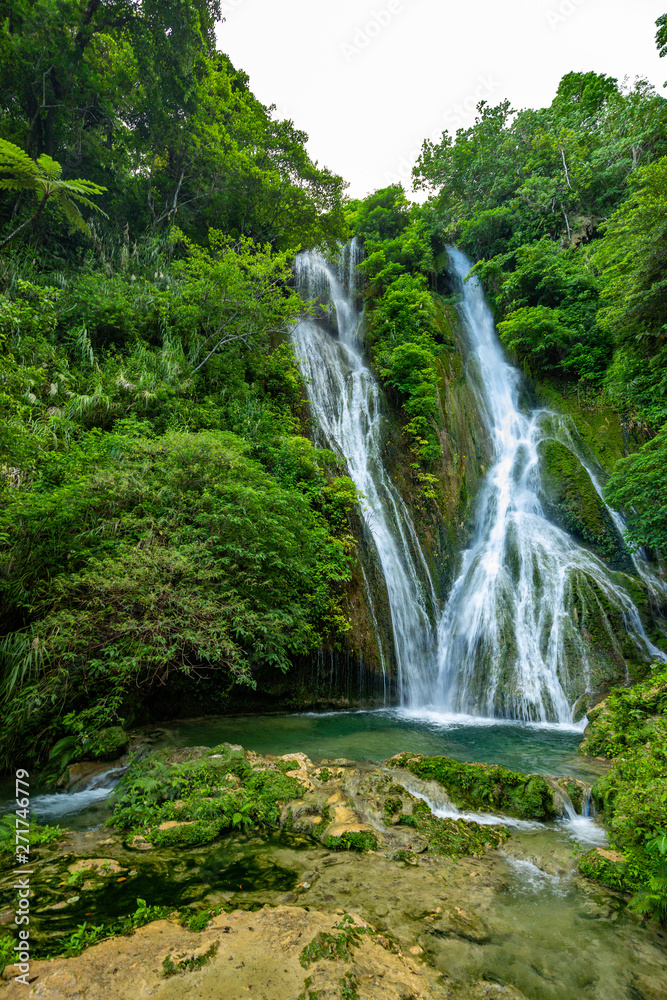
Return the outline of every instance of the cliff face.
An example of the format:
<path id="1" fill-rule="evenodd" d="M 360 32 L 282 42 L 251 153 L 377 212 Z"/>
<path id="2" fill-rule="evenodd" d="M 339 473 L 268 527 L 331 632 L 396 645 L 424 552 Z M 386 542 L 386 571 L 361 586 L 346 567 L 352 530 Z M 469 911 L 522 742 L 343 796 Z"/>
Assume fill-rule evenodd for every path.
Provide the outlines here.
<path id="1" fill-rule="evenodd" d="M 440 601 L 444 603 L 455 576 L 459 555 L 471 537 L 477 492 L 491 461 L 491 446 L 481 418 L 479 404 L 465 373 L 466 348 L 456 307 L 436 296 L 435 303 L 445 349 L 439 363 L 437 430 L 441 456 L 426 475 L 415 462 L 404 431 L 404 419 L 391 399 L 385 399 L 383 426 L 383 461 L 409 512 L 433 586 Z M 396 700 L 396 667 L 389 600 L 375 544 L 361 516 L 355 516 L 352 523 L 357 559 L 352 582 L 346 589 L 344 607 L 351 627 L 338 648 L 322 651 L 323 660 L 330 665 L 324 683 L 321 663 L 306 670 L 301 699 L 319 704 L 337 703 L 342 705 Z M 358 670 L 358 684 L 353 678 Z"/>
<path id="2" fill-rule="evenodd" d="M 433 294 L 443 349 L 438 362 L 438 404 L 435 422 L 440 454 L 428 473 L 413 459 L 397 399 L 384 398 L 382 460 L 409 513 L 441 608 L 446 600 L 459 567 L 461 552 L 471 543 L 478 492 L 492 461 L 492 448 L 476 388 L 467 373 L 468 340 L 450 287 L 445 283 L 442 289 L 448 296 Z M 618 526 L 591 479 L 592 472 L 600 488 L 616 461 L 640 444 L 635 429 L 623 425 L 615 411 L 563 394 L 557 385 L 526 382 L 523 390 L 527 407 L 543 406 L 555 414 L 546 417 L 539 449 L 542 479 L 541 501 L 548 518 L 604 562 L 612 580 L 630 594 L 650 638 L 659 642 L 660 609 L 637 573 Z M 288 675 L 257 678 L 264 707 L 347 707 L 388 704 L 398 700 L 397 675 L 390 605 L 376 546 L 364 518 L 357 512 L 350 523 L 357 549 L 352 581 L 346 587 L 342 608 L 350 628 L 309 661 L 297 662 Z M 646 666 L 626 630 L 623 614 L 584 573 L 570 582 L 566 609 L 573 648 L 583 639 L 588 651 L 587 673 L 570 664 L 561 680 L 571 704 L 577 703 L 577 714 L 582 713 L 613 685 L 631 675 L 641 676 Z M 244 693 L 242 708 L 249 704 Z"/>

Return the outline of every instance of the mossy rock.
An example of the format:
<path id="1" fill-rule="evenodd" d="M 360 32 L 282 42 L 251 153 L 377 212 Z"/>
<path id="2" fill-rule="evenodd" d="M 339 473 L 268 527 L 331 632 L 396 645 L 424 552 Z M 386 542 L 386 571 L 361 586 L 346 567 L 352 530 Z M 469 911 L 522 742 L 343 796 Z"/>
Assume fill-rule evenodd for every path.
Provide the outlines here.
<path id="1" fill-rule="evenodd" d="M 580 857 L 578 863 L 579 872 L 586 877 L 600 883 L 608 888 L 622 891 L 627 889 L 626 880 L 626 861 L 622 854 L 614 851 L 595 848 L 587 852 Z"/>
<path id="2" fill-rule="evenodd" d="M 595 548 L 605 559 L 624 558 L 613 523 L 588 474 L 575 455 L 561 443 L 553 440 L 540 443 L 542 469 L 543 500 L 546 511 L 553 521 L 582 541 Z"/>
<path id="3" fill-rule="evenodd" d="M 591 723 L 580 751 L 610 758 L 614 761 L 608 772 L 596 781 L 591 792 L 593 804 L 603 818 L 614 846 L 626 852 L 643 851 L 645 844 L 667 828 L 667 804 L 665 793 L 665 775 L 667 771 L 667 665 L 654 664 L 649 677 L 632 688 L 623 687 L 613 690 L 605 701 L 591 711 Z"/>
<path id="4" fill-rule="evenodd" d="M 446 757 L 424 757 L 420 755 L 400 754 L 385 762 L 388 766 L 404 768 L 425 781 L 435 781 L 443 787 L 457 807 L 500 812 L 523 819 L 546 820 L 557 816 L 553 791 L 542 775 L 526 775 L 501 766 L 480 763 L 468 764 Z"/>
<path id="5" fill-rule="evenodd" d="M 633 687 L 616 687 L 606 699 L 588 712 L 589 726 L 578 752 L 584 755 L 603 756 L 612 759 L 632 748 L 644 746 L 651 741 L 661 720 L 667 720 L 667 668 L 656 665 L 648 677 Z"/>
<path id="6" fill-rule="evenodd" d="M 617 461 L 626 456 L 629 446 L 632 451 L 640 445 L 641 441 L 628 440 L 619 415 L 612 407 L 603 403 L 599 397 L 582 399 L 575 395 L 565 394 L 561 391 L 563 387 L 553 383 L 541 382 L 537 387 L 538 396 L 556 411 L 567 413 L 572 420 L 583 442 L 591 451 L 601 466 L 611 473 Z"/>
<path id="7" fill-rule="evenodd" d="M 112 761 L 118 759 L 127 751 L 130 741 L 128 734 L 120 727 L 108 727 L 92 735 L 85 747 L 85 755 L 89 758 L 100 761 Z"/>
<path id="8" fill-rule="evenodd" d="M 303 785 L 274 761 L 270 762 L 228 744 L 212 748 L 201 747 L 163 750 L 135 764 L 114 791 L 113 825 L 120 831 L 127 831 L 126 838 L 130 843 L 133 835 L 145 837 L 154 846 L 187 847 L 211 842 L 223 833 L 236 829 L 242 831 L 280 828 L 283 803 L 303 797 Z"/>
<path id="9" fill-rule="evenodd" d="M 377 838 L 371 831 L 346 831 L 340 836 L 329 836 L 325 841 L 325 846 L 329 849 L 335 851 L 349 850 L 362 852 L 364 851 L 377 849 Z"/>
<path id="10" fill-rule="evenodd" d="M 487 848 L 495 849 L 501 846 L 509 837 L 509 829 L 500 825 L 483 825 L 472 821 L 435 816 L 425 802 L 418 802 L 409 816 L 401 815 L 401 820 L 410 819 L 416 830 L 428 840 L 428 851 L 456 859 L 465 856 L 483 855 Z"/>

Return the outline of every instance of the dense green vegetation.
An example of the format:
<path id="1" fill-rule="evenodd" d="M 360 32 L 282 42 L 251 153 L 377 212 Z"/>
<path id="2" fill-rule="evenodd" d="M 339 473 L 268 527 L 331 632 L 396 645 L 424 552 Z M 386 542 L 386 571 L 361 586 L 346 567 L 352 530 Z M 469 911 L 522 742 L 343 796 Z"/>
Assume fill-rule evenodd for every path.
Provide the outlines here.
<path id="1" fill-rule="evenodd" d="M 277 766 L 272 769 L 253 768 L 241 750 L 222 746 L 209 750 L 205 757 L 174 764 L 168 762 L 164 752 L 134 765 L 114 793 L 114 809 L 111 821 L 116 828 L 125 832 L 129 840 L 134 835 L 143 836 L 156 846 L 191 846 L 209 842 L 225 831 L 263 828 L 272 829 L 280 827 L 280 805 L 287 800 L 302 797 L 303 786 Z"/>
<path id="2" fill-rule="evenodd" d="M 496 313 L 501 339 L 514 358 L 537 379 L 596 408 L 611 403 L 629 427 L 644 435 L 645 447 L 616 467 L 608 488 L 609 501 L 629 511 L 631 536 L 636 543 L 664 550 L 667 540 L 665 404 L 666 338 L 667 101 L 642 79 L 629 86 L 595 73 L 570 73 L 564 77 L 549 108 L 515 111 L 506 100 L 493 107 L 482 101 L 475 126 L 443 135 L 440 143 L 426 142 L 415 171 L 416 184 L 432 194 L 426 211 L 437 211 L 440 238 L 461 246 L 472 258 Z M 658 20 L 658 46 L 664 55 L 664 20 Z"/>
<path id="3" fill-rule="evenodd" d="M 43 758 L 57 742 L 50 771 L 94 748 L 94 732 L 147 719 L 151 698 L 165 698 L 165 710 L 222 710 L 234 686 L 255 687 L 258 670 L 287 671 L 294 658 L 340 642 L 349 628 L 339 605 L 352 568 L 348 513 L 358 498 L 331 455 L 310 446 L 303 384 L 286 335 L 303 304 L 291 288 L 293 256 L 302 246 L 333 245 L 348 232 L 342 208 L 343 181 L 308 158 L 305 135 L 255 99 L 245 78 L 214 45 L 219 4 L 205 0 L 174 4 L 12 2 L 5 5 L 0 46 L 0 511 L 0 685 L 8 711 L 0 742 L 0 760 Z"/>
<path id="4" fill-rule="evenodd" d="M 361 266 L 366 280 L 368 340 L 375 368 L 389 395 L 404 414 L 404 431 L 417 465 L 430 468 L 441 452 L 435 431 L 439 420 L 437 360 L 445 349 L 453 349 L 453 341 L 431 292 L 436 267 L 435 253 L 444 249 L 430 214 L 417 206 L 409 204 L 400 186 L 391 186 L 346 207 L 352 233 L 364 239 L 365 258 Z"/>
<path id="5" fill-rule="evenodd" d="M 665 393 L 665 242 L 667 102 L 641 80 L 629 89 L 593 72 L 566 75 L 550 108 L 534 111 L 482 104 L 476 126 L 425 146 L 416 177 L 434 193 L 426 206 L 411 205 L 400 187 L 385 188 L 360 201 L 345 200 L 344 181 L 308 157 L 305 134 L 253 97 L 248 79 L 215 46 L 216 0 L 154 3 L 6 0 L 0 43 L 0 686 L 6 709 L 0 741 L 0 763 L 50 759 L 51 775 L 82 754 L 94 755 L 102 734 L 172 712 L 223 711 L 239 691 L 324 649 L 343 649 L 351 625 L 342 608 L 355 568 L 349 514 L 359 498 L 332 454 L 312 447 L 305 389 L 286 335 L 303 304 L 293 289 L 293 260 L 299 249 L 321 246 L 331 251 L 351 234 L 363 239 L 367 338 L 372 363 L 401 421 L 416 478 L 428 492 L 438 469 L 443 363 L 455 346 L 446 312 L 456 298 L 446 276 L 446 243 L 456 240 L 475 260 L 497 311 L 502 340 L 528 370 L 565 392 L 613 405 L 649 442 L 618 465 L 607 487 L 610 499 L 629 510 L 632 538 L 655 549 L 665 549 L 667 451 Z"/>
<path id="6" fill-rule="evenodd" d="M 636 898 L 637 911 L 663 918 L 667 917 L 667 882 L 664 877 L 667 827 L 667 806 L 665 790 L 665 776 L 667 765 L 667 667 L 655 663 L 649 677 L 632 688 L 615 688 L 607 699 L 589 713 L 590 726 L 580 752 L 609 758 L 612 762 L 610 770 L 594 784 L 592 793 L 593 801 L 603 817 L 613 845 L 624 856 L 614 864 L 609 859 L 592 854 L 585 856 L 580 866 L 584 872 L 616 888 L 628 889 L 640 893 Z"/>

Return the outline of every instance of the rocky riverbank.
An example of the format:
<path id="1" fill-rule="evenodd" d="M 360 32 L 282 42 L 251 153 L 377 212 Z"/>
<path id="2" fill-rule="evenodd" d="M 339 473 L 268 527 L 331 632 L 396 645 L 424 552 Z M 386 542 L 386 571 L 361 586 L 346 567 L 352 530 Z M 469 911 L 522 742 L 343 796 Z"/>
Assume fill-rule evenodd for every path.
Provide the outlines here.
<path id="1" fill-rule="evenodd" d="M 599 997 L 598 986 L 607 982 L 605 1000 L 622 1000 L 630 986 L 641 1000 L 660 1000 L 663 953 L 659 932 L 641 928 L 619 895 L 578 876 L 571 840 L 550 817 L 561 811 L 563 784 L 497 767 L 403 754 L 376 766 L 339 759 L 314 763 L 302 753 L 265 757 L 230 745 L 160 751 L 133 767 L 115 794 L 114 826 L 70 834 L 58 845 L 41 849 L 32 883 L 35 954 L 54 956 L 31 964 L 31 988 L 4 979 L 1 995 L 61 1000 L 128 1000 L 140 997 L 283 1000 L 363 1000 L 453 997 L 459 1000 L 563 1000 L 578 991 L 581 998 Z M 480 796 L 499 815 L 462 818 L 453 801 L 474 809 Z M 0 921 L 11 919 L 6 879 Z M 561 956 L 577 942 L 577 961 L 567 967 Z M 641 969 L 631 956 L 642 955 Z"/>

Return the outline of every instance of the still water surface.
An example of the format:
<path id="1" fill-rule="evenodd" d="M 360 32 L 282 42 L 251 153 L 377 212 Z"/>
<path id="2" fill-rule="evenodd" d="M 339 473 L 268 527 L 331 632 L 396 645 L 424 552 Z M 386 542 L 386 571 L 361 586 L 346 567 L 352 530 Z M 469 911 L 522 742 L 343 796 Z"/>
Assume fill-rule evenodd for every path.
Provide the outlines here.
<path id="1" fill-rule="evenodd" d="M 166 724 L 166 742 L 177 746 L 216 745 L 223 742 L 236 743 L 260 753 L 280 754 L 301 751 L 315 761 L 327 758 L 345 758 L 378 762 L 404 750 L 429 755 L 446 755 L 462 761 L 496 763 L 524 772 L 574 776 L 593 781 L 599 772 L 595 764 L 576 753 L 582 738 L 581 727 L 530 724 L 391 709 L 373 711 L 317 713 L 270 716 L 246 716 L 207 718 Z"/>

